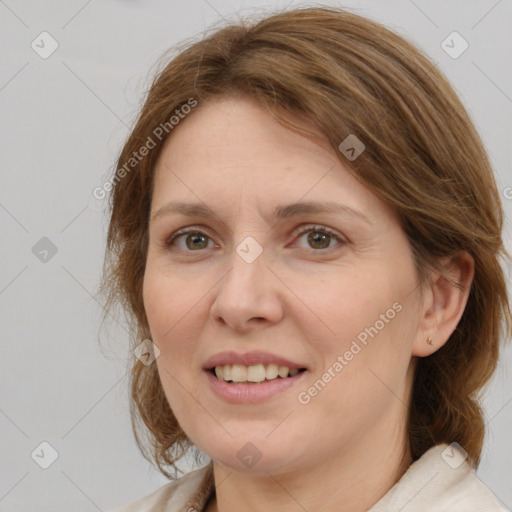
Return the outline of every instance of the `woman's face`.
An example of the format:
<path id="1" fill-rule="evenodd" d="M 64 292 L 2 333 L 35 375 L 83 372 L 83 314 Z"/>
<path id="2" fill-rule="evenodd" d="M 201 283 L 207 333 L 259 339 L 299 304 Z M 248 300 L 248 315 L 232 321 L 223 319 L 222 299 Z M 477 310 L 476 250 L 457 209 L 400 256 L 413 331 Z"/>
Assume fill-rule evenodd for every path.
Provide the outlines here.
<path id="1" fill-rule="evenodd" d="M 346 171 L 337 154 L 324 142 L 315 143 L 278 124 L 266 110 L 249 99 L 219 98 L 201 105 L 174 129 L 157 162 L 151 211 L 150 236 L 143 293 L 152 339 L 161 352 L 156 362 L 165 393 L 176 418 L 192 442 L 217 462 L 239 471 L 270 472 L 294 471 L 309 465 L 334 463 L 336 457 L 366 457 L 371 464 L 372 451 L 387 443 L 405 444 L 406 405 L 411 385 L 413 344 L 420 334 L 420 292 L 409 242 L 390 208 Z M 266 379 L 261 383 L 225 382 L 212 374 L 212 366 L 223 367 L 224 376 L 238 381 Z M 291 377 L 273 377 L 286 366 L 304 370 Z M 313 131 L 313 126 L 301 120 L 303 128 Z M 178 234 L 186 227 L 193 233 Z"/>

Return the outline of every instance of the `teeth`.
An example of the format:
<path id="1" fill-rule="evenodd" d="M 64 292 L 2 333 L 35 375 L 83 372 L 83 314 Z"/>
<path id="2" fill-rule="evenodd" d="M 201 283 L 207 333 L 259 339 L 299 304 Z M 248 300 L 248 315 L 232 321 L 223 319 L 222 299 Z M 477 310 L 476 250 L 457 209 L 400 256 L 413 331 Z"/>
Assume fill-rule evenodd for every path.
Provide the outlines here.
<path id="1" fill-rule="evenodd" d="M 247 381 L 252 382 L 261 382 L 265 380 L 266 376 L 266 370 L 264 364 L 260 364 L 256 365 L 247 367 Z"/>
<path id="2" fill-rule="evenodd" d="M 231 379 L 235 382 L 243 382 L 247 381 L 247 369 L 245 366 L 236 364 L 231 366 Z"/>
<path id="3" fill-rule="evenodd" d="M 276 364 L 268 364 L 266 368 L 266 378 L 270 380 L 274 379 L 278 376 L 279 372 L 279 366 Z"/>
<path id="4" fill-rule="evenodd" d="M 279 366 L 278 371 L 279 376 L 283 378 L 289 377 L 288 376 L 289 370 L 288 368 L 283 366 Z"/>
<path id="5" fill-rule="evenodd" d="M 272 380 L 278 377 L 284 378 L 296 376 L 300 371 L 297 369 L 290 369 L 287 367 L 272 363 L 267 365 L 260 364 L 249 366 L 241 365 L 239 364 L 219 366 L 215 367 L 215 374 L 221 380 L 237 382 L 248 382 L 259 383 L 268 380 Z"/>

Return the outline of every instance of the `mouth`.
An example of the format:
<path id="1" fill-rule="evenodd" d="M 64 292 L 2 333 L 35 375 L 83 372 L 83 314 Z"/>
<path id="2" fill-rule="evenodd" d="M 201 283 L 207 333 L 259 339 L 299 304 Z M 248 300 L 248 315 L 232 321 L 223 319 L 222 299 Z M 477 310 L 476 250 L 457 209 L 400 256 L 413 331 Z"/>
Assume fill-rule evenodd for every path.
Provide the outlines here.
<path id="1" fill-rule="evenodd" d="M 301 373 L 305 372 L 307 368 L 291 368 L 273 363 L 265 364 L 259 364 L 248 366 L 239 364 L 227 365 L 219 365 L 206 370 L 213 375 L 219 380 L 233 385 L 242 384 L 261 384 L 267 382 L 290 379 Z"/>

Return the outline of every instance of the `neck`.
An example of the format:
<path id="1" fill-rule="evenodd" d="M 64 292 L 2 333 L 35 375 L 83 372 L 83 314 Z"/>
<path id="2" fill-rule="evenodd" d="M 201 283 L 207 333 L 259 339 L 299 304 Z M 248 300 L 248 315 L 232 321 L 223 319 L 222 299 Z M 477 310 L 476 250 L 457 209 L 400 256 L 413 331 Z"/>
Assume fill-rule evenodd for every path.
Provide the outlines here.
<path id="1" fill-rule="evenodd" d="M 287 473 L 273 474 L 269 472 L 264 476 L 237 472 L 217 462 L 213 463 L 216 495 L 207 507 L 207 512 L 224 512 L 234 510 L 241 512 L 260 512 L 277 509 L 281 512 L 295 512 L 301 509 L 311 512 L 365 512 L 382 498 L 401 477 L 412 463 L 412 458 L 408 446 L 407 437 L 402 433 L 384 437 L 376 436 L 374 431 L 363 447 L 358 443 L 354 443 L 354 448 L 344 449 L 328 460 Z"/>

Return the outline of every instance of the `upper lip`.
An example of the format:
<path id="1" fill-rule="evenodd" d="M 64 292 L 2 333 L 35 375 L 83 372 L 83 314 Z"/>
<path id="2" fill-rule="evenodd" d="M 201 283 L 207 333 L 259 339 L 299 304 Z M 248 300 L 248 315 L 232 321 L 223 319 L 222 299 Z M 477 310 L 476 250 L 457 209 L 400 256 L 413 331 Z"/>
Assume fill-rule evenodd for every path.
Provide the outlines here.
<path id="1" fill-rule="evenodd" d="M 204 364 L 203 369 L 210 370 L 217 366 L 239 364 L 249 366 L 260 364 L 264 364 L 264 365 L 273 363 L 278 365 L 287 367 L 290 369 L 299 369 L 306 368 L 306 366 L 289 360 L 281 356 L 267 352 L 255 351 L 240 353 L 233 351 L 226 351 L 224 352 L 218 353 L 209 358 Z"/>

